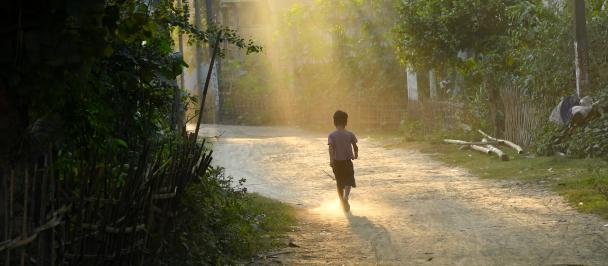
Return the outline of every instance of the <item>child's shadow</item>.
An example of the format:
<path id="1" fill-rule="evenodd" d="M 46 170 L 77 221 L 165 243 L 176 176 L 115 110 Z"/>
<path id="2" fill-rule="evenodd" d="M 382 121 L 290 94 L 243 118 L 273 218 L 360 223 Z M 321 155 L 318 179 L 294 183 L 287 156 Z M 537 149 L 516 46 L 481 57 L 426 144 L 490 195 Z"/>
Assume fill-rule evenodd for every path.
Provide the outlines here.
<path id="1" fill-rule="evenodd" d="M 347 216 L 351 230 L 363 240 L 368 241 L 376 257 L 377 262 L 386 261 L 392 261 L 399 260 L 399 254 L 397 249 L 393 246 L 390 235 L 384 226 L 375 224 L 366 217 L 349 214 Z"/>

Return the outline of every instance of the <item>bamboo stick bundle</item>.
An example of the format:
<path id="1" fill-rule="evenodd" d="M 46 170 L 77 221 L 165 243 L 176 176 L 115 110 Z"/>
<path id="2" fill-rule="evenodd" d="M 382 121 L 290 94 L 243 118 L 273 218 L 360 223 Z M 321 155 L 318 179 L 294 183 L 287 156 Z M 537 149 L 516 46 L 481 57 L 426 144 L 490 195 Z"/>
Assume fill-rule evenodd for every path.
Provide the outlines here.
<path id="1" fill-rule="evenodd" d="M 518 145 L 510 141 L 501 139 L 498 139 L 490 136 L 481 130 L 478 130 L 478 132 L 486 138 L 492 141 L 502 144 L 504 144 L 514 149 L 519 153 L 517 154 L 523 154 L 523 149 Z"/>

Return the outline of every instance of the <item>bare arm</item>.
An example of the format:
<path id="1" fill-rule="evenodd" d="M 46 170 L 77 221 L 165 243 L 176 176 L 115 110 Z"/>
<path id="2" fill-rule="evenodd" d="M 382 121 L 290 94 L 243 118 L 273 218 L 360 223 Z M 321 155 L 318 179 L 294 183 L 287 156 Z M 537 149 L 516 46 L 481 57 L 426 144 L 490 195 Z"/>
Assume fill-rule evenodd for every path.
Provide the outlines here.
<path id="1" fill-rule="evenodd" d="M 358 144 L 354 143 L 351 145 L 353 146 L 354 154 L 354 159 L 357 159 L 358 157 L 358 150 L 359 150 L 357 145 Z"/>
<path id="2" fill-rule="evenodd" d="M 334 159 L 335 149 L 333 145 L 329 145 L 329 152 L 330 162 L 330 166 L 333 167 L 334 165 Z"/>

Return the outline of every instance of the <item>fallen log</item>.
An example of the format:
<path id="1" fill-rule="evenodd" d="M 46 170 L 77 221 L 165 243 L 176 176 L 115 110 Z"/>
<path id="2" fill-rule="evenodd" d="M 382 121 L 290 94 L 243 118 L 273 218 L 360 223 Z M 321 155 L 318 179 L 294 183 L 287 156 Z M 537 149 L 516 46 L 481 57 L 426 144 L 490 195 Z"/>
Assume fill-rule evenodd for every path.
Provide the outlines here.
<path id="1" fill-rule="evenodd" d="M 488 144 L 487 143 L 486 147 L 491 153 L 495 153 L 500 159 L 504 161 L 508 161 L 509 159 L 508 155 L 501 150 L 492 145 Z M 484 138 L 482 141 L 488 143 L 487 141 L 488 140 Z"/>
<path id="2" fill-rule="evenodd" d="M 472 142 L 459 140 L 451 139 L 444 139 L 443 141 L 446 143 L 450 144 L 463 145 L 485 145 L 489 143 L 499 143 L 495 141 L 483 142 Z"/>
<path id="3" fill-rule="evenodd" d="M 470 145 L 469 147 L 473 150 L 475 150 L 486 154 L 490 154 L 490 149 L 482 146 L 476 145 Z"/>
<path id="4" fill-rule="evenodd" d="M 500 144 L 504 144 L 514 149 L 519 153 L 517 154 L 523 154 L 524 152 L 522 148 L 518 145 L 510 141 L 502 139 L 498 139 L 491 136 L 487 134 L 481 130 L 478 130 L 479 133 L 485 137 L 490 141 L 493 141 Z"/>

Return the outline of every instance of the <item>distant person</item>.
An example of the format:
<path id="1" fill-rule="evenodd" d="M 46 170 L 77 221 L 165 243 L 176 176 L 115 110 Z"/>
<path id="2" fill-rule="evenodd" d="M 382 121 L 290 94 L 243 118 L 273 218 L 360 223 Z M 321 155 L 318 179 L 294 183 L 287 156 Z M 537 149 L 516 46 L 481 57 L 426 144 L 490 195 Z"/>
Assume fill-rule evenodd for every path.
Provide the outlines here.
<path id="1" fill-rule="evenodd" d="M 358 149 L 356 136 L 351 132 L 345 129 L 348 119 L 348 113 L 338 110 L 333 114 L 333 119 L 336 130 L 329 134 L 328 138 L 330 165 L 332 167 L 337 185 L 338 194 L 344 210 L 346 212 L 350 212 L 350 205 L 348 201 L 351 187 L 356 187 L 354 176 L 354 171 L 352 161 L 353 160 L 358 158 Z"/>

